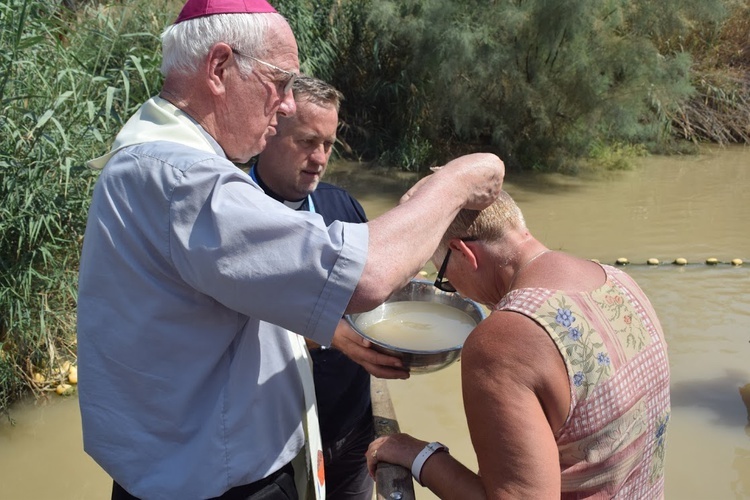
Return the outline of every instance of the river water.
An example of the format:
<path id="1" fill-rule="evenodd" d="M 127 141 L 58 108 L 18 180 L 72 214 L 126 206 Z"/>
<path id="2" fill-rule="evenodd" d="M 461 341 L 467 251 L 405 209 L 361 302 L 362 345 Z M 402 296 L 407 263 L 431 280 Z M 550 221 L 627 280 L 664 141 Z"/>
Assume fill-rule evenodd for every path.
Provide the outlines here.
<path id="1" fill-rule="evenodd" d="M 662 322 L 669 345 L 673 412 L 668 436 L 666 467 L 666 496 L 670 499 L 750 499 L 750 199 L 750 148 L 708 148 L 699 156 L 643 158 L 635 170 L 595 176 L 527 175 L 506 174 L 506 189 L 520 204 L 532 232 L 550 247 L 611 264 L 621 256 L 632 262 L 626 269 L 650 296 Z M 7 500 L 49 498 L 90 500 L 108 498 L 112 482 L 81 449 L 80 417 L 76 398 L 53 397 L 45 401 L 20 403 L 11 410 L 16 426 L 0 421 L 0 497 Z M 477 468 L 463 415 L 459 362 L 442 371 L 388 384 L 401 429 L 427 440 L 440 440 L 470 468 Z M 389 176 L 344 164 L 332 165 L 328 180 L 345 186 L 360 199 L 371 218 L 392 207 L 411 181 L 408 175 Z M 416 486 L 418 500 L 435 499 L 428 491 Z M 725 263 L 739 257 L 747 263 L 739 268 Z M 648 258 L 658 258 L 663 264 L 655 267 L 644 265 Z M 723 262 L 715 267 L 703 263 L 712 256 Z M 671 265 L 678 256 L 688 260 L 688 266 Z"/>

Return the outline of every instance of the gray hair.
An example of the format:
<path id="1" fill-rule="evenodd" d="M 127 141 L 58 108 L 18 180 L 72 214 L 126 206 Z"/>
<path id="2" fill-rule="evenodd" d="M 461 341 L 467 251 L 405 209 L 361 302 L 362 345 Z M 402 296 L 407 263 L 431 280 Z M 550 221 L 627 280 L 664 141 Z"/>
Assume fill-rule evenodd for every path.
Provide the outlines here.
<path id="1" fill-rule="evenodd" d="M 186 75 L 193 74 L 199 71 L 205 57 L 215 44 L 223 42 L 245 55 L 263 59 L 271 48 L 266 45 L 266 34 L 277 18 L 284 19 L 279 13 L 257 13 L 255 14 L 217 14 L 190 19 L 167 27 L 162 34 L 162 55 L 161 74 L 166 76 L 173 72 Z M 238 63 L 243 71 L 252 72 L 252 66 L 247 58 L 238 58 Z"/>
<path id="2" fill-rule="evenodd" d="M 497 241 L 503 238 L 508 231 L 518 229 L 524 229 L 526 225 L 523 215 L 519 207 L 508 193 L 502 191 L 499 197 L 493 204 L 481 211 L 464 209 L 459 212 L 445 233 L 441 241 L 440 247 L 444 249 L 448 241 L 454 238 L 469 240 L 490 241 Z"/>
<path id="3" fill-rule="evenodd" d="M 338 113 L 340 108 L 340 104 L 344 99 L 343 94 L 332 85 L 320 79 L 306 75 L 299 75 L 295 80 L 292 87 L 295 100 L 310 102 L 322 107 L 334 107 Z"/>

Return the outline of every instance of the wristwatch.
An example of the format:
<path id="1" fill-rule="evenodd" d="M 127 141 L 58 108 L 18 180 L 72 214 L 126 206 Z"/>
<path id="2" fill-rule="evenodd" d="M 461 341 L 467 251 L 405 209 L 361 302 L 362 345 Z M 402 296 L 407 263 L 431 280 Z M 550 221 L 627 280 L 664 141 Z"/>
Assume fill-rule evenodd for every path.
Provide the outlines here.
<path id="1" fill-rule="evenodd" d="M 425 446 L 425 447 L 417 456 L 414 460 L 411 467 L 411 472 L 414 478 L 420 486 L 423 486 L 421 479 L 421 471 L 427 459 L 435 453 L 440 451 L 449 452 L 448 447 L 438 442 L 431 442 Z"/>

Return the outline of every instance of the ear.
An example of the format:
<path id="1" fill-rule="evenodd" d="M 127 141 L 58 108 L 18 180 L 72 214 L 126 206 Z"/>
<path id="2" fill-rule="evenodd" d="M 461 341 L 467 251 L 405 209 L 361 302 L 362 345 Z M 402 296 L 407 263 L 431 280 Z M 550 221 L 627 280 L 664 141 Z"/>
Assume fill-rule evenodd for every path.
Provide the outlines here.
<path id="1" fill-rule="evenodd" d="M 211 48 L 208 54 L 206 72 L 207 70 L 207 83 L 210 90 L 214 95 L 223 95 L 226 91 L 226 85 L 225 80 L 227 76 L 227 70 L 230 64 L 236 64 L 233 60 L 231 47 L 225 43 L 218 43 Z"/>
<path id="2" fill-rule="evenodd" d="M 477 241 L 466 241 L 456 238 L 449 241 L 449 247 L 454 254 L 460 254 L 462 258 L 466 259 L 468 263 L 475 272 L 478 268 L 478 261 L 479 257 L 478 254 L 479 246 Z"/>

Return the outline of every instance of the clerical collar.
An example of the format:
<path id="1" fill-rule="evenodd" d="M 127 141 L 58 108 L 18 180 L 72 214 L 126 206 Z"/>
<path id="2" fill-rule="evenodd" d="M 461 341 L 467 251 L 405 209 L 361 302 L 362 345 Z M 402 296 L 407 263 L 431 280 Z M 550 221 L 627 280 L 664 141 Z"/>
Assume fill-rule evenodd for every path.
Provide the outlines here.
<path id="1" fill-rule="evenodd" d="M 249 172 L 251 177 L 261 188 L 267 195 L 274 199 L 295 210 L 307 210 L 311 212 L 315 211 L 311 196 L 309 195 L 300 200 L 294 201 L 287 200 L 276 193 L 263 181 L 259 174 L 257 167 L 257 160 L 252 166 Z"/>
<path id="2" fill-rule="evenodd" d="M 295 210 L 297 210 L 301 209 L 303 205 L 307 202 L 307 198 L 303 198 L 302 200 L 296 201 L 285 201 L 281 202 L 285 205 Z"/>

